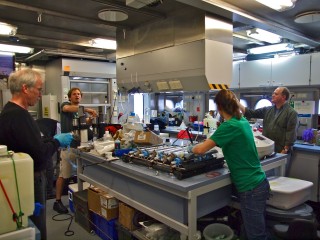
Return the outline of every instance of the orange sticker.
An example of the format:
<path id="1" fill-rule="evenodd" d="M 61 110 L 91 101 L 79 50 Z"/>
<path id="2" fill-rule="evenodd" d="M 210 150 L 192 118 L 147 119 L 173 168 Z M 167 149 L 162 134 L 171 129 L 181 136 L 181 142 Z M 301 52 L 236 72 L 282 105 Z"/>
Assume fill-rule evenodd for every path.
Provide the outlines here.
<path id="1" fill-rule="evenodd" d="M 207 177 L 212 178 L 216 177 L 221 175 L 221 173 L 217 172 L 208 172 L 206 175 Z"/>

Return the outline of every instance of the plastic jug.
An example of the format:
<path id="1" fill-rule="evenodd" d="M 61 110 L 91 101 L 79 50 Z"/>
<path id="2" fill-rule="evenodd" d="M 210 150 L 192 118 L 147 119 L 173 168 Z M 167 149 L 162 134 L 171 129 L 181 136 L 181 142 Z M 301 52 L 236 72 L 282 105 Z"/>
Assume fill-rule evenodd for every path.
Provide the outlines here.
<path id="1" fill-rule="evenodd" d="M 0 221 L 0 235 L 4 233 L 10 232 L 16 230 L 17 226 L 15 222 L 12 219 L 12 212 L 4 193 L 5 190 L 14 210 L 18 215 L 20 211 L 17 190 L 19 190 L 19 195 L 21 207 L 21 211 L 25 214 L 22 217 L 22 222 L 23 226 L 28 226 L 28 216 L 32 215 L 34 210 L 34 186 L 33 161 L 31 157 L 27 154 L 23 153 L 14 153 L 11 158 L 7 153 L 7 147 L 3 145 L 0 145 L 0 178 L 3 186 L 4 190 L 0 187 L 0 204 L 1 208 Z M 15 174 L 16 173 L 17 183 L 16 185 Z M 13 170 L 15 165 L 15 171 Z"/>
<path id="2" fill-rule="evenodd" d="M 105 140 L 113 141 L 114 140 L 110 133 L 108 132 L 110 131 L 105 131 L 105 133 L 103 137 L 103 140 L 107 141 Z"/>

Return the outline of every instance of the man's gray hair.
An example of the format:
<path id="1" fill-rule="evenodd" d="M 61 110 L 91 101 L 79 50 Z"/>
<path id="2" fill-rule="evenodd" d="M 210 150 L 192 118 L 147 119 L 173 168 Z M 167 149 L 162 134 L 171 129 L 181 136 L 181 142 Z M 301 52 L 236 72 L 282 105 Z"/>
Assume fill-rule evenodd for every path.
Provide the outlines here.
<path id="1" fill-rule="evenodd" d="M 38 78 L 41 78 L 41 76 L 37 71 L 27 68 L 12 73 L 10 74 L 8 84 L 9 82 L 9 87 L 11 94 L 13 94 L 21 92 L 21 90 L 24 83 L 27 87 L 32 87 L 35 85 Z"/>

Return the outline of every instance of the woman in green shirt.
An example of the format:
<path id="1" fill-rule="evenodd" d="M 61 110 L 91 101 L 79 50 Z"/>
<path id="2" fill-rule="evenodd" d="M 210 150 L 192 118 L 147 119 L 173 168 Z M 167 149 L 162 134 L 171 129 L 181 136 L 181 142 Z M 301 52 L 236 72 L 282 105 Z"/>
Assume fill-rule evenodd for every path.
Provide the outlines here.
<path id="1" fill-rule="evenodd" d="M 196 154 L 203 154 L 215 146 L 221 147 L 230 171 L 231 179 L 237 190 L 240 199 L 241 211 L 246 233 L 248 239 L 268 239 L 265 218 L 266 200 L 268 199 L 270 187 L 264 171 L 261 166 L 254 140 L 253 134 L 250 126 L 248 122 L 242 115 L 238 105 L 236 96 L 229 90 L 222 90 L 215 96 L 215 101 L 218 111 L 225 121 L 222 123 L 211 137 L 202 143 L 198 144 L 192 148 L 192 152 Z"/>

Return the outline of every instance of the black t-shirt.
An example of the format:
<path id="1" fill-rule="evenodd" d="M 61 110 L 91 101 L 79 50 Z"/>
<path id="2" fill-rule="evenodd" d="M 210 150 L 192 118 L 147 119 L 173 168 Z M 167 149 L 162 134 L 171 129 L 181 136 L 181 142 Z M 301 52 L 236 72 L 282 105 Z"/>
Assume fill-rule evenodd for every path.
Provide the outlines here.
<path id="1" fill-rule="evenodd" d="M 8 102 L 4 107 L 0 115 L 0 145 L 6 145 L 8 149 L 17 152 L 22 152 L 26 153 L 30 155 L 34 162 L 34 172 L 47 169 L 46 168 L 47 161 L 51 160 L 52 155 L 58 149 L 60 145 L 58 141 L 52 138 L 45 141 L 41 137 L 40 130 L 36 122 L 32 117 L 27 110 L 23 108 L 12 102 Z"/>

